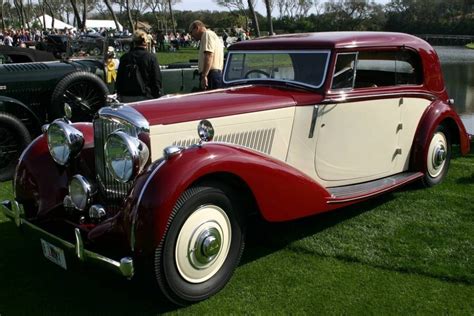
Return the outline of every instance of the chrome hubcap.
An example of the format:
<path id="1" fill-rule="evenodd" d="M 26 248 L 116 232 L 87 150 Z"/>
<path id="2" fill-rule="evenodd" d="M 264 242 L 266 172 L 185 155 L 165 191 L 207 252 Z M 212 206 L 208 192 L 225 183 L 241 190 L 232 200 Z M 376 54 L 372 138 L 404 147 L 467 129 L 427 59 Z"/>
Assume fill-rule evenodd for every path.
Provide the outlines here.
<path id="1" fill-rule="evenodd" d="M 194 249 L 194 254 L 196 261 L 201 264 L 195 267 L 199 269 L 204 265 L 212 261 L 216 257 L 220 250 L 221 246 L 221 236 L 219 232 L 216 228 L 211 228 L 202 232 L 196 241 Z M 191 252 L 189 258 L 193 258 Z M 192 260 L 190 260 L 191 264 L 193 264 Z"/>
<path id="2" fill-rule="evenodd" d="M 441 164 L 442 165 L 446 158 L 446 151 L 443 145 L 439 145 L 435 150 L 433 165 L 438 168 Z"/>

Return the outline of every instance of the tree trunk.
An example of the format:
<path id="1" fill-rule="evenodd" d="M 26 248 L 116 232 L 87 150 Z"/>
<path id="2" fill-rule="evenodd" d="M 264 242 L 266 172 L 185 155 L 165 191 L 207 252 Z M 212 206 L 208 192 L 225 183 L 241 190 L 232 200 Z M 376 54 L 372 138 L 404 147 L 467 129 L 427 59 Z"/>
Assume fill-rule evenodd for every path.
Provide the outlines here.
<path id="1" fill-rule="evenodd" d="M 1 0 L 0 0 L 0 4 L 1 8 L 0 11 L 2 18 L 1 16 L 2 30 L 6 30 L 6 26 L 4 18 L 4 9 L 3 4 L 4 4 L 3 2 L 5 1 Z"/>
<path id="2" fill-rule="evenodd" d="M 82 21 L 82 25 L 81 29 L 85 32 L 86 31 L 86 27 L 87 11 L 87 7 L 88 3 L 87 0 L 83 0 L 83 4 Z"/>
<path id="3" fill-rule="evenodd" d="M 268 27 L 269 31 L 269 35 L 271 36 L 274 34 L 272 18 L 271 12 L 271 8 L 270 1 L 272 0 L 265 0 L 265 3 L 267 18 Z"/>
<path id="4" fill-rule="evenodd" d="M 75 20 L 78 28 L 79 30 L 82 24 L 81 19 L 77 5 L 76 0 L 70 0 L 71 5 L 73 9 Z"/>
<path id="5" fill-rule="evenodd" d="M 171 0 L 168 0 L 169 9 L 170 13 L 170 15 L 172 26 L 173 31 L 175 36 L 176 36 L 176 30 L 174 18 L 174 13 L 173 13 Z"/>
<path id="6" fill-rule="evenodd" d="M 17 0 L 14 0 L 14 6 L 18 16 L 18 19 L 21 25 L 23 25 L 23 23 L 21 13 L 18 2 Z"/>
<path id="7" fill-rule="evenodd" d="M 130 7 L 130 0 L 126 0 L 126 7 L 128 20 L 132 34 L 135 30 L 135 27 L 133 22 Z"/>
<path id="8" fill-rule="evenodd" d="M 44 2 L 48 8 L 52 19 L 51 24 L 51 28 L 53 31 L 54 27 L 55 17 L 54 12 L 51 6 L 47 0 L 44 0 Z"/>
<path id="9" fill-rule="evenodd" d="M 258 37 L 260 37 L 260 32 L 258 20 L 256 13 L 253 6 L 252 0 L 248 0 L 248 4 L 250 12 L 255 30 L 257 38 Z"/>
<path id="10" fill-rule="evenodd" d="M 42 20 L 43 32 L 46 32 L 47 31 L 46 24 L 45 13 L 46 15 L 45 5 L 45 1 L 47 0 L 43 0 L 43 3 L 41 7 L 42 9 Z"/>
<path id="11" fill-rule="evenodd" d="M 109 0 L 104 0 L 105 4 L 109 10 L 111 14 L 113 19 L 116 26 L 116 30 L 119 31 L 120 31 L 120 27 L 115 12 L 114 12 Z"/>

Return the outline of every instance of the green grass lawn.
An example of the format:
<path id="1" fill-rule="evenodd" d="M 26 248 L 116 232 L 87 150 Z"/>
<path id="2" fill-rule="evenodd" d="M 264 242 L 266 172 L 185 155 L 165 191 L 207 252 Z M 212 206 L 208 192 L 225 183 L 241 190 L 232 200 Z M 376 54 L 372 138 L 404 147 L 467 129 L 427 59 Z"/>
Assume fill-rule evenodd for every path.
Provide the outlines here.
<path id="1" fill-rule="evenodd" d="M 470 43 L 466 45 L 467 48 L 474 49 L 474 43 Z"/>
<path id="2" fill-rule="evenodd" d="M 198 49 L 194 48 L 180 48 L 180 49 L 174 52 L 167 51 L 165 52 L 157 52 L 157 56 L 159 64 L 162 65 L 166 65 L 174 63 L 187 63 L 191 60 L 196 60 L 197 62 L 198 56 Z"/>
<path id="3" fill-rule="evenodd" d="M 253 223 L 249 229 L 246 249 L 241 263 L 230 282 L 219 294 L 201 303 L 185 308 L 172 307 L 155 292 L 137 282 L 128 282 L 106 272 L 86 267 L 75 267 L 66 272 L 42 258 L 39 242 L 23 237 L 13 224 L 0 215 L 0 315 L 31 314 L 88 314 L 93 313 L 121 315 L 125 314 L 154 315 L 165 312 L 192 314 L 319 314 L 439 314 L 474 315 L 474 153 L 466 157 L 453 159 L 447 179 L 441 185 L 428 189 L 420 189 L 414 185 L 361 204 L 333 212 L 285 224 Z M 11 197 L 11 183 L 0 184 L 0 200 Z"/>

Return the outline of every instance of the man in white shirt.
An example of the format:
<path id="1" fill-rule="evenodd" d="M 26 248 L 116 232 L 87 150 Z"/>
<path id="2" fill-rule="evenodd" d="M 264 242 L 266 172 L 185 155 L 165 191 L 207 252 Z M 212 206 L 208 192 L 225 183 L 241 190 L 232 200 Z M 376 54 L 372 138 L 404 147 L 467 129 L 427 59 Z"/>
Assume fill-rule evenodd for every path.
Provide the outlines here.
<path id="1" fill-rule="evenodd" d="M 201 88 L 204 90 L 216 89 L 222 87 L 222 72 L 224 60 L 224 47 L 221 40 L 219 38 L 212 30 L 207 29 L 203 22 L 197 20 L 192 22 L 189 28 L 189 32 L 194 39 L 200 41 L 200 47 L 198 59 L 198 69 L 201 75 Z"/>

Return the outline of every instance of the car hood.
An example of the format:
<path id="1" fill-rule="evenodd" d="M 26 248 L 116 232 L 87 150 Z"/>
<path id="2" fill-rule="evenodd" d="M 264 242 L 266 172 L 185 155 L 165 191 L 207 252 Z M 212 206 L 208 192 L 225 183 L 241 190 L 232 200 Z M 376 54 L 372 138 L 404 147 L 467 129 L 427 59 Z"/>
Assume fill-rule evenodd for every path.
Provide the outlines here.
<path id="1" fill-rule="evenodd" d="M 215 90 L 211 91 L 194 93 L 183 95 L 167 96 L 157 99 L 139 102 L 130 104 L 147 119 L 150 125 L 168 124 L 233 115 L 281 108 L 302 105 L 316 104 L 322 100 L 322 96 L 314 92 L 258 85 L 249 85 Z"/>

